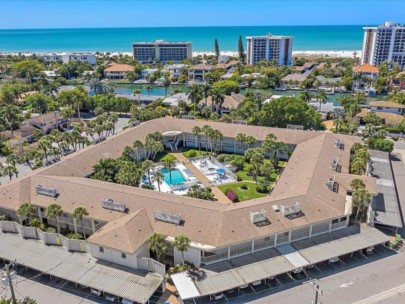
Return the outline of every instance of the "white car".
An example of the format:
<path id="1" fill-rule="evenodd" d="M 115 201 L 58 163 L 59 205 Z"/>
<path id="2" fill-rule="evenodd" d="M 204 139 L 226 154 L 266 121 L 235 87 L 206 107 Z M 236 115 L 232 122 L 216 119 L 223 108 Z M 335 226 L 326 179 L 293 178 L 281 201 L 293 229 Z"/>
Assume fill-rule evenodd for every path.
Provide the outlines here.
<path id="1" fill-rule="evenodd" d="M 298 274 L 302 272 L 303 270 L 303 268 L 299 268 L 295 269 L 292 271 L 294 274 Z"/>
<path id="2" fill-rule="evenodd" d="M 105 299 L 111 302 L 115 302 L 117 299 L 117 297 L 113 295 L 109 294 L 106 294 L 105 298 L 107 298 Z"/>
<path id="3" fill-rule="evenodd" d="M 91 289 L 91 294 L 98 296 L 101 296 L 101 291 L 100 291 L 96 289 Z"/>
<path id="4" fill-rule="evenodd" d="M 213 301 L 218 301 L 224 298 L 225 297 L 223 293 L 216 293 L 218 294 L 214 294 L 210 296 L 210 300 Z"/>
<path id="5" fill-rule="evenodd" d="M 335 263 L 339 261 L 339 257 L 336 257 L 329 259 L 329 263 Z"/>
<path id="6" fill-rule="evenodd" d="M 268 277 L 267 280 L 274 280 L 275 278 L 275 276 L 270 276 L 272 277 Z"/>
<path id="7" fill-rule="evenodd" d="M 252 282 L 251 285 L 254 286 L 258 286 L 262 284 L 262 281 L 260 280 L 254 282 Z"/>
<path id="8" fill-rule="evenodd" d="M 365 253 L 369 255 L 372 254 L 374 250 L 374 246 L 369 246 L 371 247 L 366 248 L 365 252 L 367 252 Z"/>
<path id="9" fill-rule="evenodd" d="M 123 298 L 121 302 L 121 303 L 126 304 L 133 304 L 135 303 L 131 300 L 124 298 Z"/>
<path id="10" fill-rule="evenodd" d="M 249 287 L 249 284 L 244 284 L 245 285 L 242 285 L 238 288 L 242 289 L 245 289 Z"/>

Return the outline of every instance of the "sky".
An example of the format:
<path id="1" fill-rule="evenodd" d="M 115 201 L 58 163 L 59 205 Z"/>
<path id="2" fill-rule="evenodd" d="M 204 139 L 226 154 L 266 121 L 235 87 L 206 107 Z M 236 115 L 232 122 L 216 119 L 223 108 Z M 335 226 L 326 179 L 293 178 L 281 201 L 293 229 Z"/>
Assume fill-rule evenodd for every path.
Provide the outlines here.
<path id="1" fill-rule="evenodd" d="M 211 26 L 235 26 L 242 25 L 246 26 L 267 25 L 373 25 L 380 24 L 387 20 L 405 23 L 405 0 L 399 0 L 233 0 L 88 0 L 0 0 L 0 29 L 77 28 L 122 27 Z"/>

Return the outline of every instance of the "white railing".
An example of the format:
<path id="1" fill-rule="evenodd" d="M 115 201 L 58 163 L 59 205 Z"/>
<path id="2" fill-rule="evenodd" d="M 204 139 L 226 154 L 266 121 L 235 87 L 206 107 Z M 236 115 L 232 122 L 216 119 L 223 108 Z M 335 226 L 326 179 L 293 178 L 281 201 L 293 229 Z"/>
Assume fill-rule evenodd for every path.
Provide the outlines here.
<path id="1" fill-rule="evenodd" d="M 33 227 L 23 226 L 15 222 L 11 221 L 0 221 L 0 229 L 2 233 L 15 233 L 20 235 L 24 238 L 28 238 L 41 240 L 45 245 L 52 245 L 61 246 L 65 247 L 68 251 L 87 252 L 87 247 L 85 241 L 81 240 L 74 239 L 70 239 L 60 234 L 56 233 L 45 232 L 37 228 Z"/>
<path id="2" fill-rule="evenodd" d="M 198 184 L 200 182 L 197 180 L 193 181 L 189 181 L 178 184 L 170 185 L 170 190 L 172 191 L 181 190 L 185 190 L 189 188 L 194 185 Z"/>
<path id="3" fill-rule="evenodd" d="M 155 272 L 162 275 L 164 278 L 166 273 L 165 265 L 150 258 L 140 257 L 138 257 L 137 260 L 137 269 L 145 270 L 146 271 Z"/>
<path id="4" fill-rule="evenodd" d="M 228 257 L 228 253 L 226 252 L 223 253 L 214 255 L 205 257 L 201 257 L 201 262 L 205 264 L 215 262 L 229 258 Z"/>

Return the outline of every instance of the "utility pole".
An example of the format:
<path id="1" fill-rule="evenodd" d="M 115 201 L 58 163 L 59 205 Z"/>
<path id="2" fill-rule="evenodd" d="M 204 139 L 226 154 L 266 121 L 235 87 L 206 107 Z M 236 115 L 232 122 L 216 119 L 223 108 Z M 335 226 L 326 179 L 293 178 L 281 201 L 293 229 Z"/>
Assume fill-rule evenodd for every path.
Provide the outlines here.
<path id="1" fill-rule="evenodd" d="M 319 288 L 319 284 L 317 284 L 314 282 L 310 282 L 313 287 L 314 287 L 315 291 L 315 301 L 311 302 L 311 304 L 322 304 L 322 302 L 320 300 L 320 296 L 322 295 L 322 291 Z"/>
<path id="2" fill-rule="evenodd" d="M 10 288 L 12 299 L 12 303 L 14 304 L 18 303 L 17 302 L 15 295 L 12 279 L 10 273 L 10 268 L 13 264 L 9 263 L 11 264 L 6 265 L 5 268 L 6 273 L 8 281 Z"/>

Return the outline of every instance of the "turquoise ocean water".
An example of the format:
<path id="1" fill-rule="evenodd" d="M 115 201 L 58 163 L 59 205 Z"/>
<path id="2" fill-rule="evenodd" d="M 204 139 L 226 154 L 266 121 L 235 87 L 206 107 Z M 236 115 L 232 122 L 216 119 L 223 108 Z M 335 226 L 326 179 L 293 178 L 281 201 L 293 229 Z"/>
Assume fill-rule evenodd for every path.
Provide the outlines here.
<path id="1" fill-rule="evenodd" d="M 239 35 L 243 37 L 251 35 L 263 35 L 270 33 L 277 35 L 290 35 L 295 37 L 293 50 L 360 50 L 362 46 L 363 31 L 361 26 L 256 26 L 252 27 L 240 26 L 233 27 L 178 27 L 150 28 L 110 28 L 88 29 L 44 29 L 10 30 L 0 30 L 0 52 L 24 52 L 29 51 L 33 52 L 48 51 L 108 51 L 131 52 L 131 42 L 140 41 L 149 41 L 160 39 L 171 41 L 191 41 L 193 45 L 193 51 L 199 52 L 206 51 L 213 51 L 214 39 L 218 39 L 221 51 L 237 51 L 237 43 Z"/>

